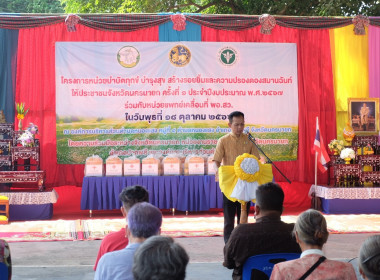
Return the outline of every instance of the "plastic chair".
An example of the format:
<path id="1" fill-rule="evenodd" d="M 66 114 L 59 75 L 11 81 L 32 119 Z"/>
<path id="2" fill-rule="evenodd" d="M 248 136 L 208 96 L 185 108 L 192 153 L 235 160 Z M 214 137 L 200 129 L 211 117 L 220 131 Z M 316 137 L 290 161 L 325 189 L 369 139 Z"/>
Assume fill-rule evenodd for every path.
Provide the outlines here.
<path id="1" fill-rule="evenodd" d="M 5 264 L 4 263 L 0 263 L 0 279 L 2 280 L 2 279 L 6 280 L 10 279 L 9 276 L 8 266 Z"/>
<path id="2" fill-rule="evenodd" d="M 12 277 L 12 265 L 11 260 L 10 251 L 8 243 L 4 240 L 0 238 L 0 279 L 3 280 L 10 280 Z"/>
<path id="3" fill-rule="evenodd" d="M 251 280 L 252 270 L 256 270 L 262 273 L 261 275 L 265 274 L 268 280 L 269 279 L 275 264 L 285 261 L 290 260 L 296 259 L 300 257 L 300 253 L 275 253 L 271 254 L 262 254 L 249 257 L 246 261 L 243 266 L 243 270 L 242 279 L 245 280 Z"/>

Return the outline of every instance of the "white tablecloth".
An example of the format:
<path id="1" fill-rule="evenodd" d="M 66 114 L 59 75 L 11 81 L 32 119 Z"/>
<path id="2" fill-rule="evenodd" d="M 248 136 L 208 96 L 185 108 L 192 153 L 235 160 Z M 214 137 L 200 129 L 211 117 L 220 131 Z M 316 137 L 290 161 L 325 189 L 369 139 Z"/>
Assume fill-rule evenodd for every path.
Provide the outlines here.
<path id="1" fill-rule="evenodd" d="M 340 188 L 332 187 L 318 186 L 312 185 L 309 191 L 309 197 L 314 191 L 317 197 L 328 199 L 380 199 L 380 188 L 363 187 L 359 188 Z"/>
<path id="2" fill-rule="evenodd" d="M 53 189 L 52 191 L 46 192 L 4 192 L 0 193 L 1 196 L 7 196 L 9 199 L 9 203 L 10 205 L 14 205 L 43 204 L 56 203 L 58 198 L 58 196 L 57 192 Z"/>

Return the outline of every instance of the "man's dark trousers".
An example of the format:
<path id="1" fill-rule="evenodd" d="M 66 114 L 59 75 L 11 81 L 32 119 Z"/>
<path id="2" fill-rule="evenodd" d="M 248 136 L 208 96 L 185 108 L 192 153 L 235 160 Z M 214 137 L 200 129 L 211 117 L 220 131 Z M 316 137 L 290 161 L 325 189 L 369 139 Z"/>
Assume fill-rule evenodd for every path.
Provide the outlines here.
<path id="1" fill-rule="evenodd" d="M 224 241 L 226 244 L 234 228 L 234 222 L 235 216 L 237 213 L 237 224 L 239 224 L 240 223 L 241 205 L 239 202 L 233 202 L 230 200 L 223 194 L 223 203 L 224 223 Z M 249 213 L 249 211 L 251 203 L 249 201 L 247 204 L 247 216 Z"/>

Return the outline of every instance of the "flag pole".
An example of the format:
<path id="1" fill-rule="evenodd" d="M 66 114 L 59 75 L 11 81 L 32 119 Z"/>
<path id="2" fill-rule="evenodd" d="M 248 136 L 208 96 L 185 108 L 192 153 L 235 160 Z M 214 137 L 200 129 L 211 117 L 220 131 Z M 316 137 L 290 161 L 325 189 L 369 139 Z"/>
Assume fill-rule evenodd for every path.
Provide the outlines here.
<path id="1" fill-rule="evenodd" d="M 315 155 L 315 184 L 314 184 L 316 188 L 317 184 L 317 164 L 318 152 L 316 152 Z"/>
<path id="2" fill-rule="evenodd" d="M 316 151 L 315 154 L 315 176 L 314 193 L 314 203 L 313 207 L 315 210 L 319 210 L 317 208 L 317 198 L 316 194 L 317 182 L 317 165 L 318 155 L 318 151 Z M 318 122 L 318 115 L 316 118 L 316 127 L 319 127 Z"/>
<path id="3" fill-rule="evenodd" d="M 315 185 L 314 183 L 315 187 L 316 189 L 317 183 L 317 163 L 318 155 L 318 151 L 316 151 L 315 154 Z M 316 127 L 319 127 L 318 122 L 318 115 L 316 118 Z"/>
<path id="4" fill-rule="evenodd" d="M 328 169 L 327 165 L 330 160 L 330 159 L 324 146 L 323 139 L 321 132 L 319 128 L 318 115 L 316 118 L 316 137 L 314 141 L 314 146 L 313 148 L 315 152 L 315 172 L 314 199 L 315 203 L 314 208 L 316 209 L 319 203 L 317 203 L 316 191 L 317 189 L 317 176 L 318 174 L 317 167 L 320 168 L 321 172 L 324 172 L 328 170 Z"/>

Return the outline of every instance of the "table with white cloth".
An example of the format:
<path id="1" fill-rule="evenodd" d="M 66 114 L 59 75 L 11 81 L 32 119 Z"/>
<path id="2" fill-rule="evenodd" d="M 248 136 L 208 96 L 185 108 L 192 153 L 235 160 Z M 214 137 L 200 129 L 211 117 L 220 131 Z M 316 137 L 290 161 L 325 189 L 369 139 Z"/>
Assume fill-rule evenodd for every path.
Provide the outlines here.
<path id="1" fill-rule="evenodd" d="M 318 186 L 312 185 L 309 191 L 309 197 L 315 191 L 315 196 L 321 198 L 321 204 L 323 212 L 329 214 L 376 214 L 380 213 L 380 188 L 365 187 L 349 188 L 342 188 L 322 186 L 316 185 Z"/>
<path id="2" fill-rule="evenodd" d="M 18 220 L 22 221 L 29 220 L 43 220 L 50 219 L 53 214 L 53 204 L 57 202 L 58 196 L 57 192 L 54 189 L 50 191 L 40 192 L 25 192 L 21 191 L 7 192 L 0 192 L 0 196 L 5 196 L 9 198 L 9 220 L 12 221 Z"/>

